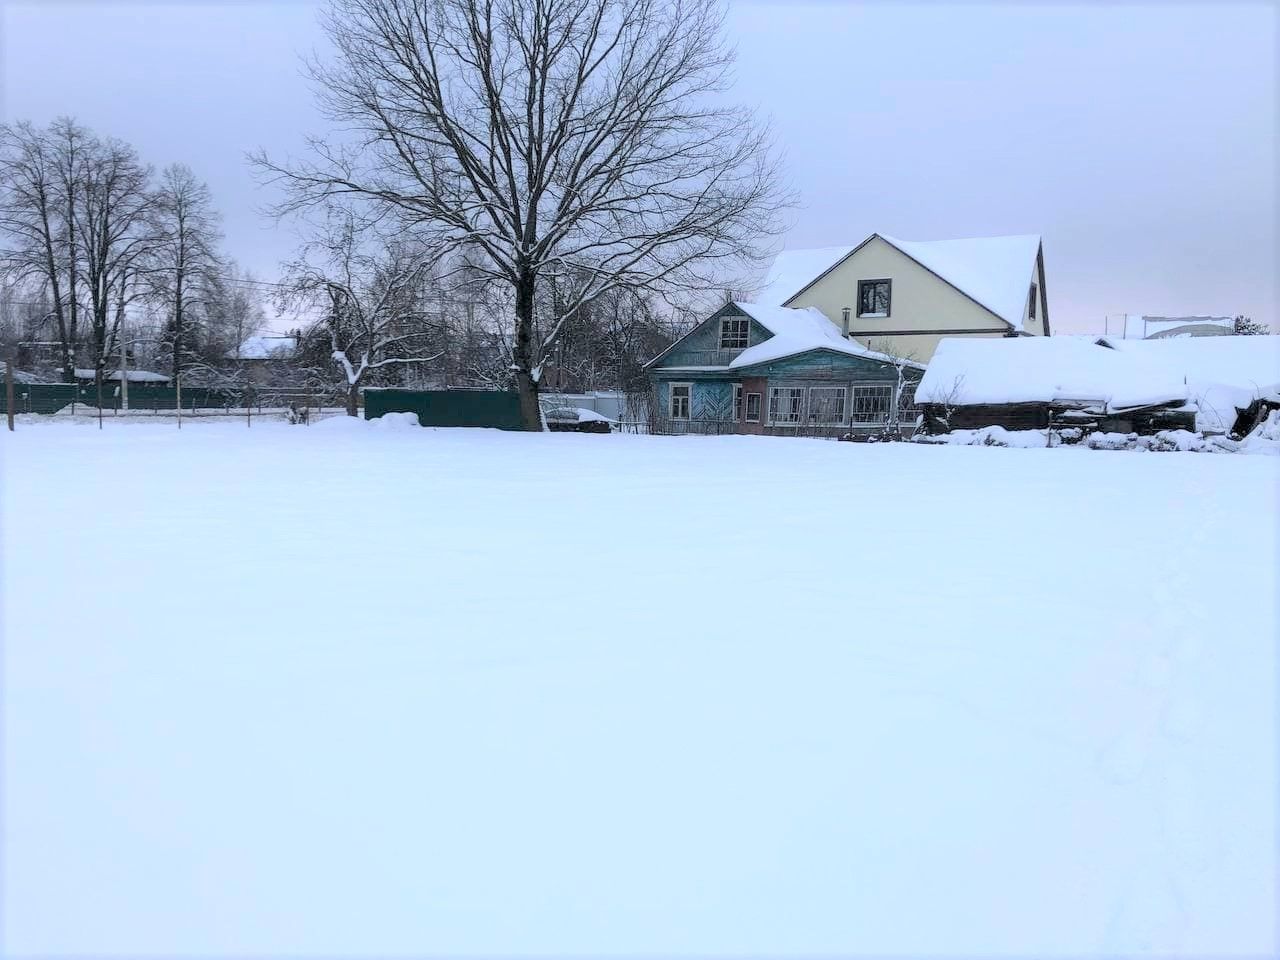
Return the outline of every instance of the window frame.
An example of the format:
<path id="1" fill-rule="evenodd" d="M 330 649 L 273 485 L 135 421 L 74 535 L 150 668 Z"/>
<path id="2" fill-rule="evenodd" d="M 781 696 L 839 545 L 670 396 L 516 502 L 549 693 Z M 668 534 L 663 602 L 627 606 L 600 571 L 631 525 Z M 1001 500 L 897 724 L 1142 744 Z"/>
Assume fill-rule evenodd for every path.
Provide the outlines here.
<path id="1" fill-rule="evenodd" d="M 1037 317 L 1038 285 L 1033 282 L 1030 286 L 1028 312 L 1028 319 L 1035 320 Z"/>
<path id="2" fill-rule="evenodd" d="M 886 426 L 891 423 L 894 415 L 896 387 L 895 383 L 888 381 L 862 381 L 853 383 L 848 396 L 848 416 L 850 425 L 863 427 L 872 426 Z M 859 389 L 867 389 L 888 390 L 888 399 L 883 420 L 862 420 L 856 418 L 857 409 L 856 394 Z"/>
<path id="3" fill-rule="evenodd" d="M 743 417 L 745 410 L 745 404 L 743 388 L 743 384 L 735 382 L 732 386 L 732 400 L 733 418 L 734 422 L 743 422 Z"/>
<path id="4" fill-rule="evenodd" d="M 887 318 L 891 316 L 892 294 L 892 278 L 870 278 L 858 280 L 857 299 L 858 308 L 857 317 L 862 318 Z M 886 285 L 885 308 L 883 312 L 875 311 L 863 312 L 864 297 L 864 289 L 880 284 Z"/>
<path id="5" fill-rule="evenodd" d="M 849 388 L 847 384 L 824 385 L 809 386 L 806 399 L 807 405 L 805 413 L 805 423 L 816 426 L 840 426 L 846 423 L 849 410 Z M 815 391 L 838 391 L 840 395 L 840 413 L 837 419 L 819 420 L 815 419 L 813 395 Z"/>
<path id="6" fill-rule="evenodd" d="M 749 346 L 750 332 L 750 319 L 746 317 L 732 316 L 720 317 L 719 340 L 719 350 L 740 350 L 745 349 Z M 726 328 L 728 324 L 741 325 L 741 329 L 732 335 L 733 343 L 726 343 Z"/>
<path id="7" fill-rule="evenodd" d="M 805 423 L 807 391 L 804 385 L 778 385 L 769 387 L 769 392 L 767 414 L 767 421 L 770 426 L 801 426 Z M 795 419 L 778 420 L 775 416 L 775 394 L 781 394 L 782 390 L 799 395 L 787 398 L 799 402 L 795 414 Z"/>
<path id="8" fill-rule="evenodd" d="M 760 423 L 763 406 L 762 396 L 761 392 L 749 392 L 745 394 L 744 419 L 744 423 Z M 755 398 L 755 414 L 754 419 L 751 414 L 751 398 Z"/>
<path id="9" fill-rule="evenodd" d="M 668 419 L 675 421 L 692 421 L 692 381 L 674 381 L 669 383 L 668 396 Z M 683 398 L 685 402 L 685 416 L 677 416 L 675 411 L 676 391 L 680 387 L 687 388 L 687 395 Z"/>

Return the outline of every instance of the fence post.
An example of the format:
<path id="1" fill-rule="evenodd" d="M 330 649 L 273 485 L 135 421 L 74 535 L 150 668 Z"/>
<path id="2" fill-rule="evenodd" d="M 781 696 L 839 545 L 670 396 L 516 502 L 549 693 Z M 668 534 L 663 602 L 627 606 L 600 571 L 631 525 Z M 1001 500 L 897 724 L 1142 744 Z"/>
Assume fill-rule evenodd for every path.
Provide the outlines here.
<path id="1" fill-rule="evenodd" d="M 15 428 L 14 423 L 14 409 L 15 405 L 14 390 L 14 377 L 12 359 L 7 359 L 5 364 L 6 378 L 6 396 L 7 422 L 8 430 L 12 432 Z"/>

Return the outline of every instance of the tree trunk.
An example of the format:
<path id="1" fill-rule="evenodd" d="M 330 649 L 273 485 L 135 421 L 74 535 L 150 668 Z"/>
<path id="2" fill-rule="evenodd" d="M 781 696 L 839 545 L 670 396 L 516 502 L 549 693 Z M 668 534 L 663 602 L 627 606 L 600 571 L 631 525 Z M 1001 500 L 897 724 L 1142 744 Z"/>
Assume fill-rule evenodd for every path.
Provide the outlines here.
<path id="1" fill-rule="evenodd" d="M 346 402 L 346 412 L 348 416 L 355 417 L 359 416 L 358 408 L 359 388 L 358 383 L 350 383 L 348 387 Z"/>
<path id="2" fill-rule="evenodd" d="M 516 285 L 516 326 L 513 358 L 523 428 L 527 431 L 542 431 L 542 423 L 538 398 L 538 383 L 533 374 L 533 345 L 532 341 L 534 308 L 534 276 L 528 272 L 522 272 L 520 280 Z"/>

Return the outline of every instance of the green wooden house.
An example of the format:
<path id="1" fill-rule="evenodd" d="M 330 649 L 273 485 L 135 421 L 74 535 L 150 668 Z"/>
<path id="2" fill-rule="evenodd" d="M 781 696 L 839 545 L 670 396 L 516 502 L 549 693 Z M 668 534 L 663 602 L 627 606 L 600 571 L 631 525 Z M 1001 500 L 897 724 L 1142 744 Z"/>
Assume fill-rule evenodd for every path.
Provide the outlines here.
<path id="1" fill-rule="evenodd" d="M 653 387 L 656 433 L 729 433 L 816 436 L 872 435 L 894 430 L 906 435 L 914 430 L 918 417 L 913 394 L 925 367 L 921 364 L 874 351 L 849 338 L 817 309 L 774 307 L 733 301 L 727 303 L 646 365 Z"/>

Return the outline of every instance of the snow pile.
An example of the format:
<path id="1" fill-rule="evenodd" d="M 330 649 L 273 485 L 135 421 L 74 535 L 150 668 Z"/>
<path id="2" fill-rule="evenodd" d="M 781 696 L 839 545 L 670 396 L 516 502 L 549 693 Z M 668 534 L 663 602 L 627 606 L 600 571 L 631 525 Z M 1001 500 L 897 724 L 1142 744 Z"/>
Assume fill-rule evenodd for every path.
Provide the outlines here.
<path id="1" fill-rule="evenodd" d="M 368 421 L 376 429 L 398 431 L 421 427 L 418 414 L 413 412 L 390 412 Z"/>
<path id="2" fill-rule="evenodd" d="M 406 434 L 253 423 L 78 428 L 56 424 L 0 432 L 0 701 L 3 705 L 3 955 L 8 956 L 1023 956 L 1276 956 L 1277 637 L 1280 633 L 1280 457 L 1119 456 L 750 437 L 687 439 L 618 435 L 601 444 L 564 434 L 465 429 Z"/>
<path id="3" fill-rule="evenodd" d="M 1280 409 L 1270 412 L 1266 420 L 1240 441 L 1240 448 L 1242 452 L 1280 455 Z"/>
<path id="4" fill-rule="evenodd" d="M 857 341 L 843 337 L 841 330 L 816 308 L 790 308 L 751 303 L 736 302 L 735 306 L 774 334 L 768 340 L 746 349 L 730 362 L 730 368 L 744 367 L 791 356 L 815 349 L 825 349 L 878 361 L 902 364 L 920 370 L 923 365 L 910 361 L 905 361 L 867 348 Z"/>
<path id="5" fill-rule="evenodd" d="M 942 338 L 916 392 L 917 402 L 955 405 L 1072 402 L 1097 406 L 1107 412 L 1187 400 L 1187 388 L 1180 377 L 1139 358 L 1071 337 L 965 338 Z"/>
<path id="6" fill-rule="evenodd" d="M 974 299 L 1016 329 L 1021 330 L 1026 313 L 1030 286 L 1037 277 L 1037 256 L 1041 243 L 1039 235 L 1026 235 L 961 239 L 941 241 L 906 241 L 881 235 L 883 239 Z"/>

